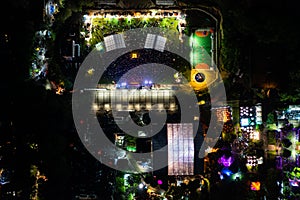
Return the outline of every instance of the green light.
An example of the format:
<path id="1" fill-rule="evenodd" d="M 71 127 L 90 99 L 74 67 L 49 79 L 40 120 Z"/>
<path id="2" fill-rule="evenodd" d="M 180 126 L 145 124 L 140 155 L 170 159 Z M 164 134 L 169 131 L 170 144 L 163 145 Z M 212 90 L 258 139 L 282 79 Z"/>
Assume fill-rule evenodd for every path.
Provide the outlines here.
<path id="1" fill-rule="evenodd" d="M 193 52 L 192 59 L 192 65 L 195 66 L 200 63 L 205 63 L 209 65 L 210 65 L 211 60 L 210 62 L 211 48 L 212 48 L 211 43 L 212 41 L 211 36 L 211 32 L 206 32 L 207 34 L 205 35 L 204 33 L 203 35 L 199 34 L 202 31 L 196 31 L 192 36 L 192 38 L 190 42 L 190 44 L 193 50 L 191 51 Z"/>
<path id="2" fill-rule="evenodd" d="M 132 146 L 128 146 L 127 145 L 126 150 L 132 152 L 136 152 L 136 147 Z"/>
<path id="3" fill-rule="evenodd" d="M 112 22 L 115 24 L 118 24 L 119 21 L 118 18 L 112 18 Z"/>
<path id="4" fill-rule="evenodd" d="M 242 173 L 240 172 L 238 172 L 232 175 L 232 180 L 235 180 L 239 178 L 240 179 L 242 179 Z"/>

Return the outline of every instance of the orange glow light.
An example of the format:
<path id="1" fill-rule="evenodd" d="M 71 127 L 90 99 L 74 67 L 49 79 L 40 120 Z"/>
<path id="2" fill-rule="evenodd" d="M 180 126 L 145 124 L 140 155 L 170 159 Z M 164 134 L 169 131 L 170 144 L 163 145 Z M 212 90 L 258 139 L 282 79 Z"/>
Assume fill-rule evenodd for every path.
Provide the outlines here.
<path id="1" fill-rule="evenodd" d="M 251 190 L 259 191 L 260 189 L 260 182 L 258 181 L 256 182 L 251 182 Z"/>

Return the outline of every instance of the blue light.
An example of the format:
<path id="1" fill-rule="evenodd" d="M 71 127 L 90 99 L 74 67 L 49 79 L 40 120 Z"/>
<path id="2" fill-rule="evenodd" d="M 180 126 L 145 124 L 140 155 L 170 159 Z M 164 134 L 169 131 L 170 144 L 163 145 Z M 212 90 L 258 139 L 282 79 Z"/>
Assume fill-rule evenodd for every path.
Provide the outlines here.
<path id="1" fill-rule="evenodd" d="M 9 179 L 9 174 L 10 176 L 9 171 L 5 170 L 4 169 L 0 175 L 0 185 L 4 185 L 10 182 Z"/>
<path id="2" fill-rule="evenodd" d="M 221 172 L 221 174 L 223 174 L 227 176 L 230 176 L 234 173 L 232 171 L 227 168 L 223 168 Z"/>
<path id="3" fill-rule="evenodd" d="M 55 11 L 55 6 L 54 5 L 50 5 L 49 12 L 51 16 Z"/>
<path id="4" fill-rule="evenodd" d="M 242 118 L 241 121 L 241 126 L 249 126 L 249 118 Z"/>

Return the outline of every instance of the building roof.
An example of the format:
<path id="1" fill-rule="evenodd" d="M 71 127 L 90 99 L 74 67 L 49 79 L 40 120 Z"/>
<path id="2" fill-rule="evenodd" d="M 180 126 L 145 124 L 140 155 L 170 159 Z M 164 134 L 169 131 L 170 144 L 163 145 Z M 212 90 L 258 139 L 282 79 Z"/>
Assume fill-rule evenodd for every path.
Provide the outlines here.
<path id="1" fill-rule="evenodd" d="M 132 9 L 132 8 L 136 9 L 153 8 L 156 6 L 153 1 L 149 0 L 130 0 L 132 1 L 124 0 L 120 0 L 117 5 L 119 6 L 117 7 L 120 7 L 124 9 Z"/>

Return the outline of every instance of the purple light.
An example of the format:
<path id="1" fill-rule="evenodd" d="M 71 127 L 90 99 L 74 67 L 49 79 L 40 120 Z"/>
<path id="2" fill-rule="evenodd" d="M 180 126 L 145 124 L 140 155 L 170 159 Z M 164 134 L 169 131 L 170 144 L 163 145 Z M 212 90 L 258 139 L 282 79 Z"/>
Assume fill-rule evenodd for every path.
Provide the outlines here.
<path id="1" fill-rule="evenodd" d="M 160 185 L 162 185 L 163 181 L 162 183 L 162 180 L 158 180 L 157 183 Z"/>
<path id="2" fill-rule="evenodd" d="M 224 155 L 218 159 L 218 163 L 224 165 L 222 166 L 228 167 L 232 164 L 234 159 L 230 156 L 231 157 L 226 158 L 226 156 Z"/>

